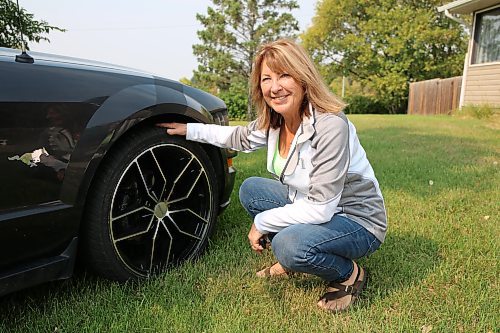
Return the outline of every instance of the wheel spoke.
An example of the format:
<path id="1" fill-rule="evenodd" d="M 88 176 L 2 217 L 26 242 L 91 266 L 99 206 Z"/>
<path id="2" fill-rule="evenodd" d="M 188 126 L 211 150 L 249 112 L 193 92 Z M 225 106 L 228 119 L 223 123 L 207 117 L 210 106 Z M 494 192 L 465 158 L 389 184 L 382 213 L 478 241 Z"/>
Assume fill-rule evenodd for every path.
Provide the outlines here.
<path id="1" fill-rule="evenodd" d="M 177 231 L 181 233 L 197 240 L 201 240 L 201 238 L 200 237 L 184 231 L 179 228 L 179 227 L 170 215 L 168 215 L 168 217 L 174 226 L 176 227 Z"/>
<path id="2" fill-rule="evenodd" d="M 149 231 L 153 223 L 155 216 L 153 215 L 146 229 L 142 231 L 125 236 L 114 240 L 115 245 L 118 242 L 132 238 L 145 234 Z"/>
<path id="3" fill-rule="evenodd" d="M 170 198 L 177 183 L 189 166 L 193 160 L 194 159 L 192 156 L 191 158 L 187 163 L 186 165 L 174 181 L 174 182 L 171 189 L 169 194 L 166 200 L 168 203 L 168 201 Z"/>
<path id="4" fill-rule="evenodd" d="M 158 199 L 151 195 L 151 194 L 148 189 L 148 187 L 141 168 L 139 164 L 137 159 L 134 161 L 137 167 L 141 178 L 147 194 L 155 203 L 156 201 L 157 203 Z"/>
<path id="5" fill-rule="evenodd" d="M 152 269 L 154 254 L 156 239 L 158 232 L 160 224 L 161 223 L 157 223 L 155 232 L 152 239 L 152 243 L 151 254 L 150 261 L 149 274 L 151 274 L 152 270 Z"/>
<path id="6" fill-rule="evenodd" d="M 112 222 L 113 222 L 127 216 L 135 213 L 139 211 L 144 209 L 154 214 L 154 210 L 150 209 L 149 207 L 143 206 L 138 208 L 137 208 L 131 211 L 118 216 L 113 218 L 112 216 L 111 221 Z"/>
<path id="7" fill-rule="evenodd" d="M 179 212 L 183 212 L 186 211 L 194 215 L 205 223 L 208 224 L 209 222 L 208 220 L 202 217 L 201 216 L 190 209 L 188 208 L 184 209 L 176 210 L 169 211 L 170 215 L 171 214 Z"/>
<path id="8" fill-rule="evenodd" d="M 159 197 L 157 201 L 159 201 L 160 197 L 161 199 L 165 191 L 167 183 L 166 178 L 160 165 L 157 159 L 155 153 L 154 155 L 153 149 L 150 149 L 150 151 L 155 162 L 162 177 L 164 182 L 164 184 Z"/>
<path id="9" fill-rule="evenodd" d="M 169 236 L 170 237 L 170 241 L 167 255 L 166 260 L 166 264 L 168 264 L 170 257 L 171 249 L 173 241 L 173 238 L 170 232 L 166 226 L 163 220 L 160 220 L 161 223 L 165 230 Z"/>
<path id="10" fill-rule="evenodd" d="M 190 195 L 201 176 L 204 171 L 205 170 L 201 169 L 198 175 L 194 181 L 192 185 L 187 194 L 183 197 L 173 200 L 167 203 L 169 203 L 170 204 L 178 202 L 182 200 L 183 200 L 187 199 Z"/>

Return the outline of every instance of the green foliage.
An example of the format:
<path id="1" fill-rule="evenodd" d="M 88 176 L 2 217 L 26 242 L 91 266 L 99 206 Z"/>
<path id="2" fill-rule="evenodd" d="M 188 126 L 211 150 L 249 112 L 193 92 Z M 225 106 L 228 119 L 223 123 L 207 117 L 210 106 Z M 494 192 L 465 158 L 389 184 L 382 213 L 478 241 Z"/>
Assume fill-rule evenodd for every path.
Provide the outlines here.
<path id="1" fill-rule="evenodd" d="M 345 92 L 345 96 L 358 95 L 372 95 L 375 93 L 371 89 L 363 85 L 353 77 L 345 77 L 344 86 Z M 341 97 L 342 93 L 343 77 L 341 76 L 337 76 L 330 82 L 329 86 L 331 89 L 337 96 Z"/>
<path id="2" fill-rule="evenodd" d="M 376 97 L 394 113 L 405 109 L 407 100 L 409 83 L 439 77 L 443 78 L 459 75 L 462 70 L 467 44 L 467 36 L 462 26 L 438 13 L 436 7 L 443 1 L 435 0 L 414 1 L 410 0 L 383 0 L 379 1 L 359 0 L 324 0 L 319 2 L 312 26 L 302 35 L 303 43 L 313 56 L 316 62 L 322 66 L 322 72 L 328 80 L 341 75 L 352 76 L 362 84 L 376 92 Z"/>
<path id="3" fill-rule="evenodd" d="M 212 0 L 214 6 L 208 7 L 206 15 L 197 14 L 197 18 L 203 26 L 203 30 L 198 31 L 198 37 L 202 43 L 193 45 L 193 52 L 198 60 L 198 68 L 194 73 L 192 81 L 195 86 L 210 92 L 227 91 L 234 80 L 247 83 L 251 70 L 252 61 L 259 45 L 277 38 L 286 36 L 293 37 L 298 28 L 298 22 L 290 13 L 291 9 L 299 8 L 295 0 Z M 251 119 L 251 110 L 248 106 L 247 115 Z"/>
<path id="4" fill-rule="evenodd" d="M 19 23 L 19 17 L 21 22 L 23 35 L 30 41 L 39 42 L 42 40 L 49 41 L 45 34 L 48 34 L 51 30 L 64 31 L 64 29 L 49 25 L 46 21 L 36 21 L 33 14 L 27 12 L 21 6 L 19 12 L 16 3 L 10 0 L 0 0 L 0 47 L 21 48 L 22 44 Z M 27 44 L 25 48 L 29 49 Z"/>
<path id="5" fill-rule="evenodd" d="M 186 78 L 187 77 L 183 77 L 179 79 L 179 83 L 180 82 L 186 85 L 191 86 L 193 85 L 190 79 Z"/>
<path id="6" fill-rule="evenodd" d="M 353 95 L 345 98 L 344 100 L 348 104 L 344 111 L 347 114 L 382 114 L 389 113 L 385 106 L 380 102 L 371 96 L 357 95 Z"/>
<path id="7" fill-rule="evenodd" d="M 242 82 L 237 82 L 230 85 L 228 89 L 220 92 L 219 97 L 226 103 L 228 110 L 228 115 L 230 120 L 243 120 L 247 118 L 248 94 L 248 89 L 246 84 Z"/>
<path id="8" fill-rule="evenodd" d="M 489 118 L 500 111 L 499 107 L 495 107 L 491 105 L 487 104 L 475 105 L 477 104 L 469 104 L 462 107 L 462 109 L 454 111 L 454 114 L 460 116 L 467 116 L 472 117 L 478 119 L 485 119 Z"/>

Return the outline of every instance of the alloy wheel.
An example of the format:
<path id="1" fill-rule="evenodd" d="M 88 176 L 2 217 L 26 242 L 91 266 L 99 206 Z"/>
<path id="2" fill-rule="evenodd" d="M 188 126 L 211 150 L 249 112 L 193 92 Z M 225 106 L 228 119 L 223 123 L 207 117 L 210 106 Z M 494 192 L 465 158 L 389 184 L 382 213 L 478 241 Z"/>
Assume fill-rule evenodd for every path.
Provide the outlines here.
<path id="1" fill-rule="evenodd" d="M 113 194 L 109 214 L 109 227 L 111 241 L 118 257 L 125 266 L 135 274 L 146 277 L 168 266 L 189 258 L 198 252 L 209 232 L 209 220 L 213 210 L 213 191 L 205 169 L 197 156 L 184 147 L 174 144 L 159 144 L 149 148 L 132 160 L 121 175 Z"/>

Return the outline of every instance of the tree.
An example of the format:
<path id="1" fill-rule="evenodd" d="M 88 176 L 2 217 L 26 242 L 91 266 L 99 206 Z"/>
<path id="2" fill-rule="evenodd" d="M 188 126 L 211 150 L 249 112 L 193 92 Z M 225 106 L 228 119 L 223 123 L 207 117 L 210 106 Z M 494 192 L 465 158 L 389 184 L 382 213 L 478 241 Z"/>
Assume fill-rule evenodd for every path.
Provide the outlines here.
<path id="1" fill-rule="evenodd" d="M 49 33 L 52 30 L 63 31 L 65 30 L 48 24 L 48 23 L 42 20 L 38 21 L 34 19 L 34 15 L 29 13 L 24 9 L 20 7 L 19 10 L 15 2 L 8 0 L 0 0 L 0 47 L 20 48 L 22 44 L 19 23 L 21 21 L 23 34 L 29 41 L 40 42 L 41 40 L 50 41 L 45 35 Z M 25 46 L 29 49 L 27 45 Z"/>
<path id="2" fill-rule="evenodd" d="M 192 86 L 193 85 L 190 79 L 186 78 L 187 77 L 183 77 L 179 79 L 179 82 L 189 86 Z"/>
<path id="3" fill-rule="evenodd" d="M 323 73 L 329 80 L 339 75 L 352 76 L 361 83 L 375 91 L 378 99 L 393 112 L 403 111 L 407 99 L 409 82 L 460 75 L 467 46 L 467 38 L 464 27 L 438 13 L 435 7 L 442 2 L 438 0 L 380 0 L 376 1 L 366 0 L 324 0 L 318 3 L 312 26 L 301 36 L 305 46 L 311 53 L 315 61 L 321 65 Z"/>
<path id="4" fill-rule="evenodd" d="M 228 90 L 231 84 L 243 90 L 234 93 L 248 95 L 248 79 L 251 72 L 251 66 L 257 48 L 261 43 L 270 41 L 280 37 L 294 37 L 294 33 L 298 30 L 298 22 L 290 13 L 291 9 L 299 8 L 295 0 L 212 0 L 214 7 L 208 7 L 206 15 L 197 14 L 197 19 L 205 27 L 197 33 L 202 44 L 193 45 L 193 52 L 198 60 L 198 68 L 194 73 L 192 82 L 198 87 L 208 91 L 218 93 Z M 250 103 L 248 103 L 247 112 L 247 119 L 253 119 Z"/>

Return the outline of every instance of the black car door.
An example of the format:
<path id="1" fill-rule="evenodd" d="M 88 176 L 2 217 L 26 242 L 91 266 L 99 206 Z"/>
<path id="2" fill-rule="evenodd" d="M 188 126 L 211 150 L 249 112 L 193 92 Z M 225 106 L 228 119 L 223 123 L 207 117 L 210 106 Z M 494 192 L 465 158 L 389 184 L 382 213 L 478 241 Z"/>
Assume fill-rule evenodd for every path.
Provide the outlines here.
<path id="1" fill-rule="evenodd" d="M 75 79 L 75 72 L 61 66 L 48 65 L 42 61 L 31 64 L 15 62 L 13 57 L 0 56 L 0 173 L 1 177 L 0 202 L 0 270 L 18 264 L 60 252 L 76 234 L 78 222 L 71 218 L 71 206 L 63 202 L 60 197 L 61 186 L 65 178 L 65 171 L 81 132 L 92 111 L 67 91 L 72 86 L 67 83 Z"/>

